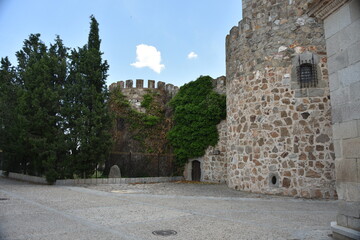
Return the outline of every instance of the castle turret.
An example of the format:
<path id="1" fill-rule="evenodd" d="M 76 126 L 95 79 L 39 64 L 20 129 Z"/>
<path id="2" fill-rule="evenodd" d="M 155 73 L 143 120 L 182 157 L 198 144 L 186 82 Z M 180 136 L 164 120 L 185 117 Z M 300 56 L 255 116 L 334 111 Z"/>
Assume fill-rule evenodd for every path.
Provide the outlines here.
<path id="1" fill-rule="evenodd" d="M 326 50 L 322 23 L 306 14 L 309 1 L 297 0 L 273 0 L 269 1 L 243 0 L 243 19 L 238 26 L 232 28 L 226 40 L 227 128 L 228 184 L 231 188 L 260 193 L 279 194 L 309 198 L 336 198 L 334 168 L 334 148 L 332 137 Z"/>

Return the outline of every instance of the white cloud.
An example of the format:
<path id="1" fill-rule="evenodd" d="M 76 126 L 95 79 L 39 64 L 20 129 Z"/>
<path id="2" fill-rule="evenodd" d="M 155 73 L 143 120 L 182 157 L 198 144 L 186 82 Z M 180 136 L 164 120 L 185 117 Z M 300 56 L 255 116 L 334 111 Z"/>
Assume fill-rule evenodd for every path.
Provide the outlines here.
<path id="1" fill-rule="evenodd" d="M 165 68 L 165 64 L 161 64 L 161 53 L 154 46 L 150 46 L 145 44 L 141 44 L 136 46 L 136 62 L 131 64 L 131 66 L 138 68 L 148 67 L 154 71 L 158 73 L 159 73 Z"/>
<path id="2" fill-rule="evenodd" d="M 187 59 L 194 59 L 198 57 L 198 55 L 194 52 L 190 52 L 187 57 L 189 58 Z"/>

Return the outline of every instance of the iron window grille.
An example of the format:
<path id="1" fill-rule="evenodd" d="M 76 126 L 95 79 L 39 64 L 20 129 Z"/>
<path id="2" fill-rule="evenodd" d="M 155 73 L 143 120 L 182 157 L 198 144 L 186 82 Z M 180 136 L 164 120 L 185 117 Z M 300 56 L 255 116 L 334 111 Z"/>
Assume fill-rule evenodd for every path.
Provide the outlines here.
<path id="1" fill-rule="evenodd" d="M 317 74 L 317 68 L 314 59 L 314 55 L 312 55 L 312 58 L 307 60 L 302 60 L 299 56 L 297 70 L 297 78 L 301 89 L 302 88 L 316 87 L 318 83 Z"/>

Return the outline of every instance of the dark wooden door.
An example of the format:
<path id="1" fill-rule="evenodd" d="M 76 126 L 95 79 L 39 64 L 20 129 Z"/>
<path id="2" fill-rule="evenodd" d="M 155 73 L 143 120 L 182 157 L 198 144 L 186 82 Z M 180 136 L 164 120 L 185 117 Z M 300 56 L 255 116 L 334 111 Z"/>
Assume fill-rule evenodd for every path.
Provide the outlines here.
<path id="1" fill-rule="evenodd" d="M 194 161 L 192 161 L 192 180 L 195 181 L 200 181 L 201 177 L 201 173 L 200 162 L 196 160 Z"/>

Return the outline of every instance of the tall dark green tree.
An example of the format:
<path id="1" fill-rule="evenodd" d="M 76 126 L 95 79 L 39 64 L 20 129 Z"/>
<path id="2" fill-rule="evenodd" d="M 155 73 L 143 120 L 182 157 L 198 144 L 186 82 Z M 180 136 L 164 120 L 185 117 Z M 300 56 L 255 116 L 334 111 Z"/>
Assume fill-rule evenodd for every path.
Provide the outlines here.
<path id="1" fill-rule="evenodd" d="M 19 137 L 22 131 L 22 127 L 18 112 L 18 100 L 21 93 L 21 89 L 16 78 L 16 70 L 11 64 L 7 57 L 1 59 L 0 74 L 0 148 L 3 152 L 3 162 L 2 164 L 3 170 L 20 172 L 24 169 L 21 169 L 24 152 L 21 141 Z"/>
<path id="2" fill-rule="evenodd" d="M 68 114 L 67 124 L 68 132 L 68 140 L 71 151 L 71 163 L 74 173 L 80 176 L 87 176 L 92 175 L 97 165 L 105 160 L 110 149 L 111 145 L 111 137 L 110 133 L 111 121 L 107 106 L 108 93 L 105 82 L 109 66 L 107 62 L 102 60 L 102 53 L 100 50 L 100 43 L 98 23 L 94 16 L 91 16 L 90 32 L 88 39 L 88 44 L 81 48 L 72 51 L 71 56 L 70 73 L 68 81 L 68 92 L 66 102 L 66 107 Z"/>
<path id="3" fill-rule="evenodd" d="M 61 126 L 62 119 L 61 108 L 63 86 L 66 78 L 66 64 L 67 52 L 59 36 L 49 50 L 46 46 L 40 39 L 40 34 L 33 34 L 25 41 L 22 49 L 16 53 L 18 61 L 17 76 L 23 90 L 19 100 L 19 113 L 23 127 L 20 137 L 26 154 L 23 158 L 26 166 L 25 172 L 31 174 L 40 176 L 45 175 L 50 183 L 55 181 L 58 175 L 58 170 L 57 165 L 65 158 L 64 135 Z"/>

